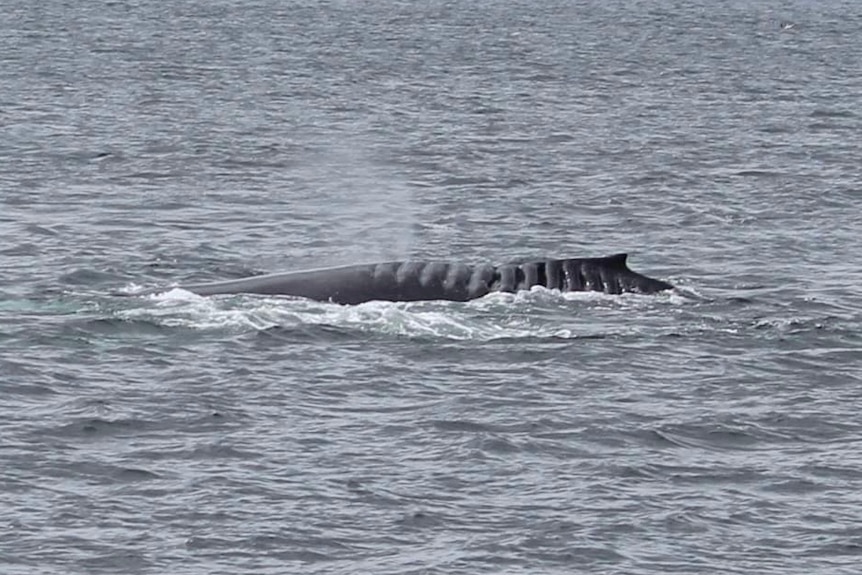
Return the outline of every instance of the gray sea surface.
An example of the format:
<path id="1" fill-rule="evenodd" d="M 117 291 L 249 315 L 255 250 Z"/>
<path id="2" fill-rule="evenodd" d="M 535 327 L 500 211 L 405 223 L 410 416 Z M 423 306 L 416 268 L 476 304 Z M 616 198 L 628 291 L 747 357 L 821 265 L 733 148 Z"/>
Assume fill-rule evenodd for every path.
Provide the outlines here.
<path id="1" fill-rule="evenodd" d="M 2 0 L 0 18 L 0 574 L 381 574 L 588 573 L 857 574 L 862 552 L 862 3 L 846 0 L 631 2 L 618 0 L 474 1 Z M 529 258 L 601 256 L 628 251 L 632 269 L 676 283 L 677 290 L 653 296 L 558 293 L 542 289 L 467 302 L 369 303 L 351 306 L 258 296 L 198 297 L 170 286 L 294 269 L 407 258 L 499 263 Z"/>

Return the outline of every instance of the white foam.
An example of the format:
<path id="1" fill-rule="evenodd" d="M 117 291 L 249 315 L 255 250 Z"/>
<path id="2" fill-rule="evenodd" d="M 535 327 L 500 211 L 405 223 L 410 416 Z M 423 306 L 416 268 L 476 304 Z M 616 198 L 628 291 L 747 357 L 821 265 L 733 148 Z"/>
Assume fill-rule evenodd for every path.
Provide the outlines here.
<path id="1" fill-rule="evenodd" d="M 167 289 L 166 291 L 148 294 L 148 299 L 160 302 L 185 301 L 197 301 L 206 299 L 190 291 L 177 287 Z"/>
<path id="2" fill-rule="evenodd" d="M 592 337 L 614 324 L 603 321 L 604 310 L 644 310 L 669 303 L 670 299 L 626 294 L 621 297 L 592 292 L 567 293 L 536 287 L 531 290 L 514 293 L 494 293 L 470 302 L 432 301 L 414 302 L 390 302 L 374 301 L 348 306 L 294 298 L 241 295 L 202 297 L 177 287 L 134 300 L 145 305 L 116 311 L 116 315 L 124 319 L 150 321 L 164 326 L 200 330 L 257 331 L 277 327 L 289 329 L 311 326 L 330 326 L 355 331 L 405 337 L 483 341 L 513 338 L 565 338 Z"/>

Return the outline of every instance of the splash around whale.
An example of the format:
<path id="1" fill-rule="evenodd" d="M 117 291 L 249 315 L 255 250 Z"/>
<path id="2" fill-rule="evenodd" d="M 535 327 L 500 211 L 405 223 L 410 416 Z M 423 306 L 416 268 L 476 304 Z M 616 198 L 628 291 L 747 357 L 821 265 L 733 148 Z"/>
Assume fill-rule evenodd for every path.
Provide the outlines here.
<path id="1" fill-rule="evenodd" d="M 181 285 L 177 287 L 202 296 L 226 294 L 255 294 L 292 296 L 327 302 L 352 305 L 374 300 L 399 302 L 404 301 L 439 300 L 466 301 L 482 297 L 493 292 L 515 292 L 539 286 L 564 292 L 593 291 L 611 294 L 630 293 L 650 294 L 674 288 L 669 283 L 642 275 L 627 268 L 627 254 L 618 254 L 607 257 L 562 259 L 551 259 L 518 264 L 493 265 L 487 264 L 474 265 L 429 261 L 410 261 L 352 265 L 339 267 L 270 274 L 217 282 Z"/>

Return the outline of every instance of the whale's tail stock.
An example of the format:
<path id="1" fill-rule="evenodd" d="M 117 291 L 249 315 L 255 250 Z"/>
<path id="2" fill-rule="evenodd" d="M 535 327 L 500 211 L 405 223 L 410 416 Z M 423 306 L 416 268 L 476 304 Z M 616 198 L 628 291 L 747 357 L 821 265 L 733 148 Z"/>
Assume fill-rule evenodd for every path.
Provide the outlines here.
<path id="1" fill-rule="evenodd" d="M 628 254 L 621 253 L 612 256 L 593 258 L 579 258 L 556 260 L 550 260 L 520 264 L 515 271 L 516 280 L 523 280 L 516 283 L 515 289 L 510 289 L 508 284 L 504 286 L 501 291 L 516 291 L 537 285 L 566 292 L 583 291 L 596 291 L 610 294 L 631 293 L 649 294 L 674 288 L 669 283 L 640 274 L 630 269 L 627 264 Z M 499 266 L 500 271 L 506 270 L 507 266 Z"/>

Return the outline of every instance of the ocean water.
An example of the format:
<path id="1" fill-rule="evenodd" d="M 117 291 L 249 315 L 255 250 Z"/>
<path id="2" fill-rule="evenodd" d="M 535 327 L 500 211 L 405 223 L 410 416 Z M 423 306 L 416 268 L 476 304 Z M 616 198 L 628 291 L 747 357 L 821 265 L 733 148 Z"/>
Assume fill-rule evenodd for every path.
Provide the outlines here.
<path id="1" fill-rule="evenodd" d="M 169 0 L 71 2 L 6 0 L 0 9 L 0 574 L 481 573 L 745 573 L 856 574 L 862 553 L 862 242 L 862 52 L 862 3 L 848 1 L 598 2 Z M 596 256 L 628 251 L 633 269 L 680 286 L 659 296 L 568 294 L 540 290 L 467 302 L 333 304 L 250 296 L 199 298 L 170 286 L 281 270 L 405 258 L 501 263 L 526 258 Z"/>

